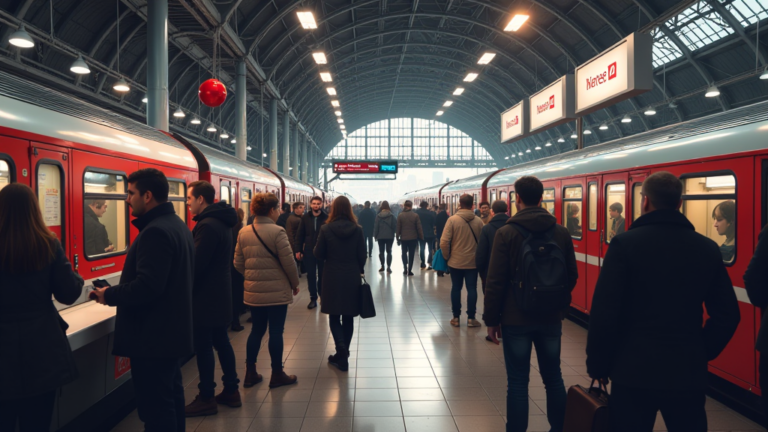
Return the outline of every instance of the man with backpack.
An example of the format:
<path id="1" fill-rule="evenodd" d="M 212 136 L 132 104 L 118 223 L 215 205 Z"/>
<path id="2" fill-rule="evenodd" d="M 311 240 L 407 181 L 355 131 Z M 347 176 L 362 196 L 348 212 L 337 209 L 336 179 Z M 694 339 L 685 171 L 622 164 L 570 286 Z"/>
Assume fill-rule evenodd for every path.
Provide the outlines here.
<path id="1" fill-rule="evenodd" d="M 517 212 L 495 234 L 487 276 L 483 318 L 492 342 L 497 343 L 500 332 L 504 334 L 503 347 L 508 380 L 506 432 L 525 432 L 528 425 L 528 387 L 532 345 L 536 348 L 539 370 L 546 389 L 548 420 L 552 431 L 562 432 L 566 405 L 566 393 L 560 366 L 562 322 L 570 304 L 572 291 L 578 278 L 577 265 L 571 236 L 566 228 L 556 223 L 556 219 L 545 209 L 540 207 L 544 186 L 535 176 L 523 176 L 515 182 Z"/>

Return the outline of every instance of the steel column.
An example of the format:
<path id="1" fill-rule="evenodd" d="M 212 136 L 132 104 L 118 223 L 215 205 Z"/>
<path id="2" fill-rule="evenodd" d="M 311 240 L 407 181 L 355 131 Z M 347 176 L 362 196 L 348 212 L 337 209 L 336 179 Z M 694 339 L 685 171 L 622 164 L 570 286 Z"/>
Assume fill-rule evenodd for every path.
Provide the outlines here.
<path id="1" fill-rule="evenodd" d="M 278 106 L 277 108 L 278 102 L 275 98 L 270 100 L 269 123 L 269 166 L 273 171 L 278 171 Z"/>
<path id="2" fill-rule="evenodd" d="M 302 137 L 302 141 L 301 145 L 302 149 L 301 154 L 301 180 L 305 183 L 309 184 L 307 176 L 307 160 L 308 142 L 307 138 L 304 134 Z"/>
<path id="3" fill-rule="evenodd" d="M 147 19 L 147 86 L 148 90 L 147 117 L 147 124 L 157 129 L 168 132 L 169 128 L 168 74 L 169 61 L 168 56 L 168 0 L 153 0 L 148 2 Z"/>
<path id="4" fill-rule="evenodd" d="M 296 179 L 300 179 L 299 158 L 299 129 L 297 122 L 293 130 L 293 140 L 291 152 L 291 165 L 292 169 L 291 176 Z"/>
<path id="5" fill-rule="evenodd" d="M 246 71 L 246 61 L 242 59 L 237 62 L 236 69 L 236 104 L 235 108 L 236 112 L 236 142 L 235 149 L 236 157 L 244 161 L 247 160 L 247 153 L 246 149 L 247 143 L 247 106 Z"/>
<path id="6" fill-rule="evenodd" d="M 290 129 L 290 118 L 287 112 L 283 115 L 283 128 L 282 126 L 283 134 L 283 143 L 282 166 L 282 173 L 287 176 L 290 176 L 290 137 L 291 133 Z"/>

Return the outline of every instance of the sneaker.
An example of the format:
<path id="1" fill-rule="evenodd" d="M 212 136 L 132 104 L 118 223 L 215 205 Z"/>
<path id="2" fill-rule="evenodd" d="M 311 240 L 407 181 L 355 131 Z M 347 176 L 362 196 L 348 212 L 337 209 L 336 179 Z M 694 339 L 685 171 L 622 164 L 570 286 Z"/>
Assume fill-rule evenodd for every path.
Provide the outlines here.
<path id="1" fill-rule="evenodd" d="M 391 268 L 387 268 L 387 273 L 392 273 L 392 272 Z"/>
<path id="2" fill-rule="evenodd" d="M 185 407 L 185 416 L 189 417 L 208 416 L 218 414 L 218 407 L 215 398 L 204 398 L 199 395 L 197 395 L 193 401 Z"/>
<path id="3" fill-rule="evenodd" d="M 283 371 L 277 372 L 277 373 L 273 371 L 271 379 L 269 385 L 270 388 L 275 388 L 283 386 L 290 385 L 297 383 L 297 375 L 288 375 Z"/>
<path id="4" fill-rule="evenodd" d="M 408 275 L 408 271 L 406 269 L 403 273 L 403 275 Z"/>
<path id="5" fill-rule="evenodd" d="M 317 301 L 315 300 L 311 300 L 308 305 L 307 308 L 309 309 L 313 309 L 317 307 Z"/>
<path id="6" fill-rule="evenodd" d="M 249 388 L 263 381 L 263 376 L 257 373 L 256 368 L 256 364 L 250 364 L 246 363 L 246 372 L 245 377 L 243 383 L 243 388 Z"/>
<path id="7" fill-rule="evenodd" d="M 382 266 L 379 270 L 379 272 L 384 272 L 385 268 Z"/>
<path id="8" fill-rule="evenodd" d="M 454 317 L 456 318 L 451 319 L 450 324 L 455 327 L 459 327 L 460 325 L 460 320 L 458 317 Z"/>
<path id="9" fill-rule="evenodd" d="M 237 323 L 238 324 L 234 324 L 231 326 L 231 330 L 235 332 L 239 332 L 243 330 L 244 330 L 244 328 L 241 324 Z"/>
<path id="10" fill-rule="evenodd" d="M 427 270 L 429 271 L 433 270 L 432 266 L 428 266 Z"/>
<path id="11" fill-rule="evenodd" d="M 421 269 L 425 269 L 427 267 L 423 262 L 420 266 Z"/>
<path id="12" fill-rule="evenodd" d="M 468 327 L 480 327 L 481 325 L 481 323 L 477 320 L 473 318 L 469 318 L 471 319 L 468 319 L 467 324 Z"/>
<path id="13" fill-rule="evenodd" d="M 411 271 L 409 271 L 408 274 L 408 276 L 414 276 L 414 273 Z"/>
<path id="14" fill-rule="evenodd" d="M 216 403 L 229 406 L 234 408 L 243 406 L 242 405 L 241 397 L 238 389 L 233 392 L 228 392 L 224 389 L 220 394 L 215 397 Z"/>

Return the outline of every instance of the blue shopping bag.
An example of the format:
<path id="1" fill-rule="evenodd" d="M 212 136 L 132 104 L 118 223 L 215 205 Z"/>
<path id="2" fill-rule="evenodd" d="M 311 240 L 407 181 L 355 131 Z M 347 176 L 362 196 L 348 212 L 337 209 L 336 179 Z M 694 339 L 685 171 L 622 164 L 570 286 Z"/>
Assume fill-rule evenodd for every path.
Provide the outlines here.
<path id="1" fill-rule="evenodd" d="M 447 272 L 448 270 L 448 266 L 446 261 L 443 256 L 442 250 L 438 249 L 435 254 L 433 259 L 432 266 L 434 270 L 438 271 Z"/>

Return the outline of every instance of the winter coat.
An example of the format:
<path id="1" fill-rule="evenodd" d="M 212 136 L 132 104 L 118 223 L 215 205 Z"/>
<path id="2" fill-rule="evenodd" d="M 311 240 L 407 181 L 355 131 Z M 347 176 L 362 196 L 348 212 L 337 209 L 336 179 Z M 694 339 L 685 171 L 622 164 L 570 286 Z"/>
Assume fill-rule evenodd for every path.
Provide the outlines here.
<path id="1" fill-rule="evenodd" d="M 606 254 L 594 293 L 587 342 L 587 371 L 590 376 L 601 378 L 608 377 L 615 383 L 628 387 L 675 390 L 707 389 L 708 362 L 718 357 L 735 332 L 740 320 L 739 305 L 717 244 L 699 233 L 683 214 L 675 210 L 655 210 L 638 218 L 626 232 L 613 238 Z M 708 317 L 703 326 L 704 304 Z"/>
<path id="2" fill-rule="evenodd" d="M 192 234 L 187 226 L 177 215 L 171 201 L 159 205 L 131 222 L 140 231 L 128 251 L 119 284 L 108 288 L 104 293 L 106 304 L 117 307 L 114 336 L 113 354 L 126 357 L 179 358 L 193 353 L 192 330 L 193 326 L 192 307 L 192 295 L 194 276 L 195 245 Z"/>
<path id="3" fill-rule="evenodd" d="M 277 225 L 281 227 L 286 228 L 286 224 L 287 220 L 293 212 L 291 211 L 290 211 L 286 213 L 282 213 L 278 216 L 278 220 L 276 222 Z"/>
<path id="4" fill-rule="evenodd" d="M 476 269 L 475 256 L 483 224 L 479 217 L 476 217 L 472 211 L 467 209 L 461 209 L 454 215 L 449 218 L 446 224 L 440 240 L 440 247 L 449 267 L 460 269 Z"/>
<path id="5" fill-rule="evenodd" d="M 322 283 L 322 299 L 321 312 L 333 315 L 346 315 L 357 316 L 360 312 L 360 294 L 361 276 L 364 272 L 364 267 L 366 260 L 366 250 L 362 227 L 348 220 L 340 219 L 325 225 L 321 228 L 314 254 L 317 259 L 325 262 Z"/>
<path id="6" fill-rule="evenodd" d="M 377 240 L 391 240 L 395 238 L 397 223 L 395 216 L 388 210 L 382 210 L 376 217 L 374 225 L 374 238 Z"/>
<path id="7" fill-rule="evenodd" d="M 195 244 L 195 257 L 193 299 L 193 320 L 195 327 L 204 328 L 220 327 L 228 325 L 232 320 L 231 268 L 233 259 L 232 228 L 239 223 L 236 210 L 227 203 L 221 201 L 208 206 L 199 214 L 192 219 L 197 223 L 192 232 Z"/>
<path id="8" fill-rule="evenodd" d="M 484 225 L 482 229 L 475 258 L 476 267 L 480 275 L 485 278 L 490 264 L 491 252 L 495 235 L 498 229 L 504 226 L 509 218 L 510 217 L 503 213 L 501 214 L 497 214 Z"/>
<path id="9" fill-rule="evenodd" d="M 545 325 L 558 324 L 564 317 L 568 310 L 524 316 L 517 305 L 516 297 L 510 294 L 511 285 L 518 267 L 519 253 L 525 237 L 511 224 L 518 223 L 531 232 L 540 232 L 545 231 L 554 225 L 555 229 L 553 238 L 563 253 L 566 260 L 569 283 L 568 288 L 572 291 L 578 279 L 578 269 L 572 240 L 567 228 L 557 224 L 556 218 L 545 209 L 538 207 L 532 207 L 521 210 L 507 220 L 505 224 L 496 231 L 489 254 L 490 260 L 487 271 L 483 318 L 487 326 L 508 325 Z M 483 232 L 497 222 L 495 216 L 491 223 L 483 228 Z"/>
<path id="10" fill-rule="evenodd" d="M 297 245 L 297 241 L 296 237 L 301 224 L 302 216 L 295 215 L 295 212 L 291 212 L 290 216 L 288 217 L 284 228 L 285 228 L 288 239 L 292 249 L 293 253 L 300 252 Z"/>
<path id="11" fill-rule="evenodd" d="M 768 352 L 768 313 L 764 312 L 768 305 L 768 233 L 768 225 L 765 226 L 759 235 L 758 242 L 753 256 L 743 277 L 746 289 L 750 302 L 756 307 L 762 309 L 761 325 L 758 334 L 756 344 L 756 349 L 762 353 Z"/>
<path id="12" fill-rule="evenodd" d="M 365 237 L 372 237 L 374 232 L 374 226 L 376 217 L 376 213 L 371 208 L 364 208 L 359 214 L 358 218 L 358 222 L 363 229 L 363 233 Z"/>
<path id="13" fill-rule="evenodd" d="M 55 246 L 55 256 L 51 263 L 40 271 L 20 274 L 15 274 L 0 270 L 0 384 L 0 404 L 4 401 L 35 396 L 54 390 L 76 379 L 78 374 L 74 358 L 65 332 L 67 325 L 60 317 L 51 300 L 52 295 L 59 303 L 72 304 L 80 297 L 84 283 L 81 277 L 74 272 L 58 240 L 54 240 Z"/>
<path id="14" fill-rule="evenodd" d="M 296 249 L 304 254 L 312 254 L 316 244 L 320 229 L 328 219 L 328 215 L 322 210 L 319 216 L 314 216 L 312 210 L 304 213 L 301 219 L 301 223 L 298 231 L 296 235 Z"/>
<path id="15" fill-rule="evenodd" d="M 244 278 L 242 274 L 238 272 L 234 265 L 233 261 L 230 262 L 231 284 L 233 290 L 233 294 L 236 290 L 244 290 Z M 231 231 L 232 237 L 232 255 L 234 260 L 234 255 L 240 230 L 244 227 L 243 222 L 238 222 L 238 224 L 233 227 Z M 242 298 L 242 294 L 238 297 Z"/>
<path id="16" fill-rule="evenodd" d="M 245 276 L 244 295 L 244 304 L 251 306 L 268 306 L 292 304 L 293 298 L 292 289 L 299 286 L 298 272 L 292 251 L 285 230 L 277 225 L 273 220 L 265 216 L 256 216 L 253 225 L 246 226 L 240 232 L 234 258 L 235 268 Z M 253 231 L 254 227 L 266 245 L 280 260 L 275 259 L 264 246 Z"/>
<path id="17" fill-rule="evenodd" d="M 436 214 L 429 210 L 420 208 L 414 212 L 419 216 L 422 228 L 423 234 L 424 239 L 435 239 L 435 226 Z"/>
<path id="18" fill-rule="evenodd" d="M 418 239 L 423 240 L 424 236 L 420 218 L 415 212 L 410 209 L 405 209 L 397 216 L 397 226 L 396 233 L 398 239 L 403 241 L 416 240 Z"/>
<path id="19" fill-rule="evenodd" d="M 437 214 L 435 220 L 436 237 L 439 243 L 441 237 L 448 219 L 449 219 L 449 215 L 448 215 L 447 211 L 442 211 Z"/>
<path id="20" fill-rule="evenodd" d="M 109 253 L 104 250 L 111 245 L 106 227 L 100 222 L 98 217 L 91 208 L 91 207 L 85 204 L 83 213 L 84 219 L 84 240 L 85 254 L 90 257 L 107 253 Z"/>

